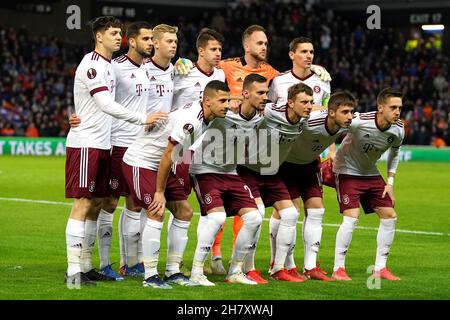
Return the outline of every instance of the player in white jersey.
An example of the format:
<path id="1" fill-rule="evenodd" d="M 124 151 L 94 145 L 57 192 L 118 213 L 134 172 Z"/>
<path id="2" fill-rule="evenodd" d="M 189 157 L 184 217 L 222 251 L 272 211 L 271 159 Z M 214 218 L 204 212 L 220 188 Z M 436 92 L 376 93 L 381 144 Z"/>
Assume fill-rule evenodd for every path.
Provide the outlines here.
<path id="1" fill-rule="evenodd" d="M 336 239 L 335 258 L 333 278 L 340 280 L 351 280 L 345 269 L 345 259 L 360 212 L 359 208 L 360 203 L 366 213 L 376 212 L 380 219 L 380 223 L 377 238 L 377 247 L 375 265 L 373 272 L 373 277 L 390 280 L 401 280 L 392 274 L 386 266 L 387 259 L 394 237 L 397 217 L 394 207 L 395 202 L 393 186 L 395 173 L 398 165 L 399 157 L 399 150 L 404 137 L 404 129 L 403 124 L 399 118 L 402 107 L 402 92 L 391 88 L 381 90 L 377 98 L 378 111 L 359 114 L 353 121 L 348 133 L 341 144 L 336 154 L 333 171 L 336 175 L 336 188 L 341 212 L 344 216 L 343 221 L 337 233 Z M 389 149 L 387 164 L 387 185 L 384 181 L 377 168 L 376 163 L 383 153 Z"/>
<path id="2" fill-rule="evenodd" d="M 216 210 L 222 217 L 236 215 L 241 209 L 247 205 L 242 199 L 249 198 L 248 189 L 243 180 L 237 175 L 236 166 L 239 158 L 246 155 L 244 147 L 246 139 L 253 139 L 257 128 L 264 119 L 263 114 L 268 90 L 266 78 L 256 74 L 250 74 L 244 79 L 243 90 L 243 100 L 238 113 L 229 111 L 224 119 L 213 123 L 205 133 L 200 151 L 196 149 L 190 169 L 195 185 L 195 190 L 202 208 L 202 213 L 197 230 L 198 238 L 209 244 L 205 247 L 209 250 L 216 236 L 203 227 L 208 223 L 209 212 Z M 266 284 L 267 280 L 263 279 L 254 266 L 254 256 L 260 232 L 260 226 L 254 238 L 240 238 L 252 241 L 243 245 L 248 247 L 248 253 L 243 255 L 242 241 L 236 242 L 236 249 L 231 261 L 229 271 L 225 281 L 228 282 L 250 284 Z M 201 265 L 205 262 L 200 252 L 196 252 L 195 265 Z M 222 273 L 214 272 L 213 263 L 217 262 L 217 257 L 212 253 L 211 270 L 216 274 L 226 274 L 226 270 Z M 264 215 L 264 206 L 258 206 L 258 210 L 261 220 Z M 251 197 L 252 206 L 256 209 L 257 205 Z M 194 277 L 201 277 L 204 275 L 194 273 Z M 207 239 L 208 235 L 212 237 Z"/>
<path id="3" fill-rule="evenodd" d="M 254 164 L 238 165 L 238 172 L 249 185 L 256 202 L 267 207 L 272 206 L 277 209 L 281 217 L 280 230 L 277 236 L 275 259 L 270 274 L 273 279 L 282 281 L 299 282 L 305 281 L 305 277 L 299 274 L 296 268 L 289 270 L 284 269 L 284 263 L 288 252 L 295 243 L 296 225 L 299 213 L 293 204 L 289 193 L 278 172 L 279 165 L 284 162 L 312 109 L 312 89 L 302 83 L 298 83 L 289 88 L 287 105 L 281 106 L 271 103 L 267 104 L 264 113 L 264 120 L 259 128 L 261 134 L 263 129 L 268 130 L 271 142 L 273 144 L 273 137 L 277 137 L 277 152 L 274 153 L 272 148 L 269 168 L 264 168 L 263 162 L 259 160 Z M 259 149 L 258 154 L 269 154 L 264 150 Z M 250 150 L 250 158 L 253 156 Z"/>
<path id="4" fill-rule="evenodd" d="M 74 93 L 75 112 L 80 118 L 85 119 L 77 128 L 71 128 L 67 138 L 66 149 L 66 197 L 75 198 L 71 213 L 66 228 L 66 236 L 68 267 L 66 279 L 68 285 L 83 283 L 88 284 L 93 284 L 92 280 L 115 280 L 97 272 L 92 267 L 91 254 L 95 242 L 98 216 L 103 198 L 109 195 L 108 185 L 109 171 L 111 116 L 140 125 L 148 124 L 151 118 L 143 113 L 128 110 L 114 101 L 116 78 L 110 61 L 112 54 L 120 48 L 121 40 L 121 22 L 113 17 L 100 17 L 93 22 L 92 29 L 95 41 L 95 50 L 85 56 L 77 68 L 75 76 Z"/>
<path id="5" fill-rule="evenodd" d="M 174 80 L 173 65 L 170 60 L 175 56 L 178 42 L 177 36 L 178 28 L 175 26 L 170 26 L 165 24 L 161 24 L 153 27 L 153 39 L 155 52 L 152 58 L 147 61 L 145 65 L 149 73 L 150 81 L 150 89 L 148 110 L 155 112 L 170 112 L 173 104 Z"/>
<path id="6" fill-rule="evenodd" d="M 292 69 L 280 74 L 273 79 L 270 85 L 268 99 L 274 103 L 281 105 L 285 104 L 287 101 L 287 96 L 288 88 L 294 84 L 301 82 L 304 83 L 313 89 L 314 106 L 322 106 L 326 107 L 330 96 L 331 90 L 329 81 L 324 81 L 315 73 L 311 69 L 312 62 L 314 58 L 314 49 L 311 39 L 304 37 L 300 37 L 292 40 L 289 45 L 289 56 L 292 61 Z"/>
<path id="7" fill-rule="evenodd" d="M 145 275 L 144 286 L 166 289 L 171 289 L 170 282 L 182 285 L 191 285 L 189 281 L 180 271 L 179 267 L 188 239 L 188 229 L 192 215 L 192 209 L 189 203 L 181 181 L 171 172 L 172 158 L 172 151 L 176 150 L 174 154 L 178 154 L 180 145 L 185 151 L 192 143 L 192 138 L 199 137 L 212 120 L 218 117 L 224 117 L 228 108 L 229 93 L 225 83 L 218 81 L 211 81 L 205 88 L 203 101 L 196 101 L 170 113 L 168 122 L 154 126 L 151 131 L 138 138 L 127 150 L 123 159 L 123 166 L 124 174 L 133 196 L 133 201 L 146 209 L 147 219 L 143 232 L 143 260 L 145 268 Z M 169 238 L 165 279 L 168 283 L 159 277 L 157 270 L 158 259 L 160 248 L 160 237 L 164 219 L 165 197 L 167 197 L 167 207 L 174 216 L 173 222 L 169 232 Z M 162 188 L 158 177 L 163 169 L 164 173 Z M 153 206 L 155 201 L 159 201 L 160 206 Z"/>
<path id="8" fill-rule="evenodd" d="M 300 196 L 303 200 L 305 211 L 305 219 L 303 225 L 303 236 L 305 251 L 305 262 L 304 275 L 310 279 L 329 281 L 333 280 L 317 265 L 316 259 L 320 244 L 322 231 L 322 219 L 325 211 L 322 196 L 322 186 L 319 166 L 320 162 L 319 157 L 323 150 L 336 141 L 340 136 L 350 126 L 353 116 L 353 110 L 356 105 L 356 99 L 348 92 L 337 92 L 332 95 L 328 104 L 328 110 L 316 111 L 312 113 L 286 159 L 280 168 L 280 173 L 296 207 L 300 212 Z M 272 254 L 271 258 L 273 262 L 276 246 L 276 239 L 280 222 L 278 214 L 274 212 L 269 224 L 271 247 Z M 295 267 L 293 246 L 286 259 L 285 268 L 289 270 Z"/>
<path id="9" fill-rule="evenodd" d="M 177 109 L 187 103 L 197 100 L 202 99 L 203 90 L 207 83 L 213 80 L 225 81 L 225 76 L 224 71 L 217 67 L 221 59 L 222 49 L 224 39 L 221 34 L 211 29 L 205 28 L 199 32 L 196 44 L 198 55 L 198 59 L 194 64 L 188 75 L 175 75 L 174 82 L 174 86 L 173 109 Z"/>

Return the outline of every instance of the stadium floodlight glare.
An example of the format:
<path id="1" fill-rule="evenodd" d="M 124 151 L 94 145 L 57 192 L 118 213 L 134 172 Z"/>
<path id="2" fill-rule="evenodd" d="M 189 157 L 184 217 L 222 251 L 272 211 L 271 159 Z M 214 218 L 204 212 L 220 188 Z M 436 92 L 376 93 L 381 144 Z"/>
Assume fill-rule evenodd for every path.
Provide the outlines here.
<path id="1" fill-rule="evenodd" d="M 441 31 L 445 29 L 445 26 L 442 24 L 433 24 L 431 25 L 423 25 L 421 26 L 422 30 L 427 31 Z"/>

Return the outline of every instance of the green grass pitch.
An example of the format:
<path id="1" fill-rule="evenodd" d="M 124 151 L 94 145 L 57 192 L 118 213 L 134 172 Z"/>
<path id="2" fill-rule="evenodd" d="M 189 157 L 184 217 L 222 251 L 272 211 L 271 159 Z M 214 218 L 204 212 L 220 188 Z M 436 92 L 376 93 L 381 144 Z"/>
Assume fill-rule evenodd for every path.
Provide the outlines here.
<path id="1" fill-rule="evenodd" d="M 397 231 L 387 266 L 403 279 L 399 282 L 382 281 L 379 289 L 369 289 L 367 285 L 369 275 L 366 269 L 374 264 L 378 219 L 376 215 L 361 215 L 358 226 L 362 228 L 355 230 L 347 258 L 347 271 L 354 281 L 326 283 L 314 281 L 299 284 L 270 281 L 268 285 L 249 286 L 224 283 L 222 276 L 209 276 L 216 283 L 216 287 L 175 287 L 171 290 L 160 290 L 142 287 L 140 280 L 133 279 L 112 283 L 99 283 L 96 287 L 70 291 L 62 282 L 66 267 L 65 228 L 70 210 L 70 199 L 64 199 L 64 157 L 26 157 L 0 156 L 0 299 L 136 299 L 205 300 L 290 299 L 294 300 L 313 299 L 450 299 L 450 163 L 400 163 L 395 188 L 397 203 L 396 208 L 398 215 Z M 334 190 L 326 187 L 324 199 L 326 208 L 322 243 L 319 258 L 322 267 L 328 272 L 332 271 L 337 226 L 341 221 Z M 256 265 L 266 278 L 270 254 L 268 232 L 268 221 L 271 209 L 267 209 L 256 257 Z M 191 265 L 196 242 L 195 232 L 198 219 L 196 214 L 190 228 L 190 238 L 185 255 L 185 264 Z M 222 249 L 226 266 L 231 253 L 232 220 L 227 218 L 227 226 L 224 233 Z M 119 262 L 119 251 L 117 225 L 120 210 L 116 210 L 111 258 L 113 262 Z M 302 266 L 303 250 L 300 224 L 298 224 L 296 255 L 297 266 Z M 159 269 L 162 273 L 165 265 L 166 247 L 166 225 L 163 230 Z M 192 194 L 190 199 L 195 211 L 198 211 L 198 205 Z M 94 253 L 94 265 L 99 266 L 97 247 Z M 45 200 L 49 202 L 24 202 L 20 199 Z M 380 168 L 384 174 L 385 165 L 381 163 Z M 411 231 L 422 231 L 425 233 L 415 233 Z M 303 220 L 303 213 L 299 220 Z"/>

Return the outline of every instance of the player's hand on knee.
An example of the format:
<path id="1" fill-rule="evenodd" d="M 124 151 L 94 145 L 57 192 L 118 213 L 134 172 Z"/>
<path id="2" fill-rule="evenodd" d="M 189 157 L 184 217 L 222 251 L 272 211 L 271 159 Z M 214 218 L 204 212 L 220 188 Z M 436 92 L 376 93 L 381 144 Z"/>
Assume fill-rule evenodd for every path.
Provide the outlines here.
<path id="1" fill-rule="evenodd" d="M 318 75 L 321 79 L 322 81 L 329 82 L 332 80 L 331 76 L 325 68 L 321 66 L 312 64 L 310 68 L 312 72 L 313 72 Z"/>
<path id="2" fill-rule="evenodd" d="M 150 204 L 147 210 L 147 211 L 150 215 L 159 216 L 163 216 L 165 210 L 166 200 L 164 194 L 160 192 L 155 192 L 153 201 Z"/>
<path id="3" fill-rule="evenodd" d="M 187 75 L 193 67 L 193 65 L 192 61 L 186 58 L 179 58 L 176 62 L 174 66 L 174 74 L 179 75 Z"/>
<path id="4" fill-rule="evenodd" d="M 386 184 L 382 195 L 382 198 L 384 198 L 386 194 L 388 194 L 392 201 L 392 204 L 395 205 L 395 200 L 393 186 Z"/>
<path id="5" fill-rule="evenodd" d="M 69 123 L 71 128 L 75 128 L 78 127 L 81 122 L 81 119 L 77 117 L 78 116 L 74 113 L 73 112 L 69 118 Z"/>

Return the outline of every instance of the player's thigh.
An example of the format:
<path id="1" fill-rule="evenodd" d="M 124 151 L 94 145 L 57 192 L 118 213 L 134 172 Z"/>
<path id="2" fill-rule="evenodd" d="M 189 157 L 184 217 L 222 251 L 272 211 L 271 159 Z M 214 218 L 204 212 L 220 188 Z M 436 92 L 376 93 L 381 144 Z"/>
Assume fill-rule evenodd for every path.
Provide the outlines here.
<path id="1" fill-rule="evenodd" d="M 131 195 L 127 195 L 125 198 L 125 204 L 127 209 L 132 211 L 137 212 L 141 210 L 143 208 L 140 206 L 135 204 Z"/>
<path id="2" fill-rule="evenodd" d="M 300 212 L 301 207 L 300 198 L 295 198 L 297 199 L 291 199 L 292 203 L 296 209 L 296 210 Z M 272 213 L 272 217 L 278 220 L 280 220 L 281 219 L 281 215 L 280 217 L 278 210 L 274 207 Z"/>
<path id="3" fill-rule="evenodd" d="M 87 215 L 90 210 L 92 201 L 91 198 L 87 198 L 83 197 L 81 198 L 74 198 L 73 203 L 72 209 L 70 215 L 72 219 L 84 221 L 85 220 Z"/>
<path id="4" fill-rule="evenodd" d="M 305 201 L 305 213 L 307 216 L 307 209 L 318 208 L 324 208 L 323 199 L 320 197 L 312 197 Z"/>
<path id="5" fill-rule="evenodd" d="M 353 218 L 358 219 L 360 214 L 360 209 L 358 208 L 353 208 L 349 209 L 345 209 L 342 213 L 344 217 L 345 216 Z"/>
<path id="6" fill-rule="evenodd" d="M 111 195 L 111 196 L 103 198 L 102 207 L 102 209 L 110 213 L 114 213 L 114 212 L 117 207 L 119 198 L 120 197 Z"/>
<path id="7" fill-rule="evenodd" d="M 274 208 L 279 211 L 290 207 L 294 206 L 293 201 L 289 199 L 290 200 L 282 200 L 276 201 L 273 205 Z"/>

